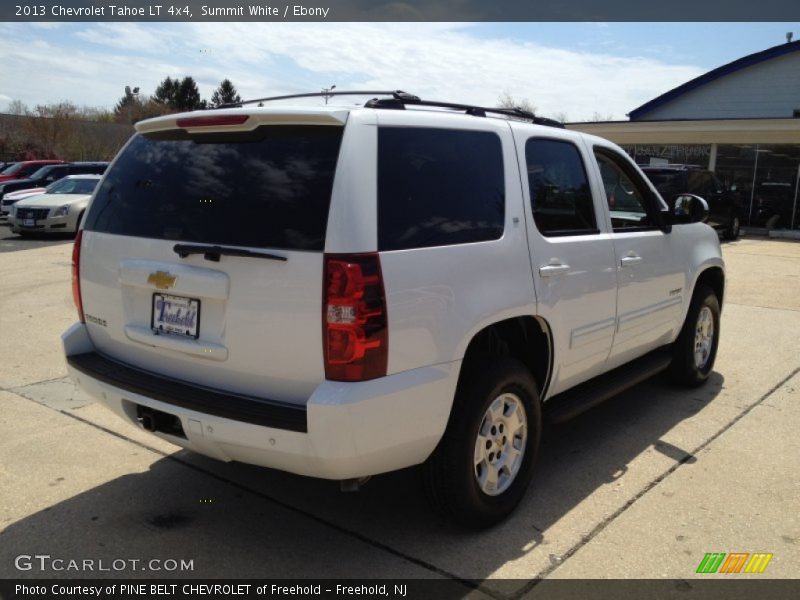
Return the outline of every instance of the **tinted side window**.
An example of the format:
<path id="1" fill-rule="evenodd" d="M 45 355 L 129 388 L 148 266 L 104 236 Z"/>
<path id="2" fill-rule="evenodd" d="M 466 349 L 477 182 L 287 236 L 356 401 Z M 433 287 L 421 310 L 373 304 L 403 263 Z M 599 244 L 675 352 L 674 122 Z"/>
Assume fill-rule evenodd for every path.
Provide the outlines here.
<path id="1" fill-rule="evenodd" d="M 648 210 L 648 199 L 650 195 L 644 183 L 630 171 L 630 167 L 621 158 L 607 151 L 596 150 L 595 154 L 601 175 L 614 231 L 633 229 L 651 229 L 656 225 L 652 210 Z"/>
<path id="2" fill-rule="evenodd" d="M 66 166 L 62 167 L 56 167 L 47 173 L 46 178 L 47 181 L 55 181 L 60 179 L 70 174 L 70 168 Z"/>
<path id="3" fill-rule="evenodd" d="M 702 196 L 714 192 L 713 176 L 709 172 L 699 171 L 690 171 L 688 175 L 688 189 L 682 191 Z"/>
<path id="4" fill-rule="evenodd" d="M 526 158 L 532 213 L 537 227 L 543 235 L 589 234 L 598 232 L 594 208 L 585 168 L 578 149 L 570 142 L 532 138 L 526 142 Z"/>
<path id="5" fill-rule="evenodd" d="M 101 185 L 86 217 L 85 229 L 115 234 L 158 239 L 191 241 L 228 245 L 319 251 L 323 250 L 334 176 L 343 129 L 335 126 L 282 126 L 261 126 L 252 132 L 221 134 L 189 134 L 182 130 L 136 136 L 118 158 Z"/>
<path id="6" fill-rule="evenodd" d="M 42 165 L 28 165 L 21 168 L 16 174 L 21 178 L 31 175 L 39 169 L 40 169 Z"/>
<path id="7" fill-rule="evenodd" d="M 644 169 L 646 175 L 654 185 L 664 199 L 668 199 L 682 193 L 688 191 L 685 173 L 681 171 L 669 170 Z"/>
<path id="8" fill-rule="evenodd" d="M 105 167 L 101 165 L 81 165 L 77 166 L 73 166 L 70 170 L 70 174 L 101 174 L 105 171 Z"/>
<path id="9" fill-rule="evenodd" d="M 488 132 L 425 128 L 381 127 L 379 131 L 378 146 L 378 244 L 381 251 L 460 244 L 498 239 L 503 235 L 505 208 L 504 173 L 501 140 L 496 134 Z"/>

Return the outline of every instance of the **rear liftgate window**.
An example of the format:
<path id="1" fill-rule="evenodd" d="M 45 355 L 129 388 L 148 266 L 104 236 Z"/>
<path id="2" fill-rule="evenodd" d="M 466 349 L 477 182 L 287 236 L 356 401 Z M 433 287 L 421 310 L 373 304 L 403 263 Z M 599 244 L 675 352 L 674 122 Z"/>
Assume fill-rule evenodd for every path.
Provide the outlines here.
<path id="1" fill-rule="evenodd" d="M 406 128 L 384 127 L 379 130 L 378 193 L 379 250 L 394 250 L 459 244 L 499 239 L 504 232 L 504 172 L 500 137 L 490 132 L 424 128 Z"/>
<path id="2" fill-rule="evenodd" d="M 183 130 L 138 135 L 127 147 L 106 176 L 87 215 L 85 229 L 121 235 L 226 245 L 317 251 L 323 250 L 333 182 L 343 128 L 336 126 L 263 126 L 250 133 L 190 134 Z"/>

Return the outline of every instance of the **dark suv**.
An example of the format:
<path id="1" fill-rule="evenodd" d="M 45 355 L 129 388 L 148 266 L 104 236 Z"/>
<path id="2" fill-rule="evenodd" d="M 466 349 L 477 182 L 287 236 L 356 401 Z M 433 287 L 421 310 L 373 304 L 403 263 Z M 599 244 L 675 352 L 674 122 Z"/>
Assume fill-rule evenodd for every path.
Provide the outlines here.
<path id="1" fill-rule="evenodd" d="M 754 202 L 755 208 L 753 216 L 753 223 L 770 229 L 779 228 L 789 228 L 792 224 L 792 214 L 794 207 L 794 186 L 788 182 L 765 181 L 758 184 L 754 192 Z M 800 219 L 794 218 L 795 226 Z"/>
<path id="2" fill-rule="evenodd" d="M 643 170 L 668 204 L 677 195 L 688 193 L 702 197 L 707 203 L 709 207 L 708 223 L 718 231 L 727 239 L 737 239 L 739 235 L 743 205 L 742 197 L 736 192 L 726 187 L 713 172 L 696 167 L 683 165 L 672 165 L 668 166 L 641 166 Z"/>

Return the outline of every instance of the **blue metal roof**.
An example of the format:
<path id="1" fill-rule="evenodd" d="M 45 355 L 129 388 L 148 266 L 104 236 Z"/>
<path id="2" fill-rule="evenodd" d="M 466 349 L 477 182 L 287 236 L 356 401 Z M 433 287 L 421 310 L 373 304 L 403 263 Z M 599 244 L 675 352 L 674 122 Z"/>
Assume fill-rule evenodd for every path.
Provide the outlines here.
<path id="1" fill-rule="evenodd" d="M 633 110 L 628 115 L 631 120 L 641 120 L 651 111 L 697 88 L 742 69 L 800 50 L 800 40 L 786 43 L 743 57 L 719 67 L 681 85 L 653 99 Z"/>

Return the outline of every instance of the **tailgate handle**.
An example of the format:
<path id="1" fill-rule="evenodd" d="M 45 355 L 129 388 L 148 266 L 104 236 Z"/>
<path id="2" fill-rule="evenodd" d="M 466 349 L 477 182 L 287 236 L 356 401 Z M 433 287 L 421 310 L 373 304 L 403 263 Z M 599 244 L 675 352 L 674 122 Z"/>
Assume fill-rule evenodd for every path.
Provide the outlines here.
<path id="1" fill-rule="evenodd" d="M 219 262 L 222 255 L 230 256 L 249 257 L 281 261 L 287 261 L 287 257 L 265 252 L 253 251 L 241 248 L 222 246 L 211 246 L 188 244 L 175 244 L 173 250 L 181 258 L 185 258 L 190 255 L 195 254 L 203 254 L 205 259 L 210 261 Z"/>

